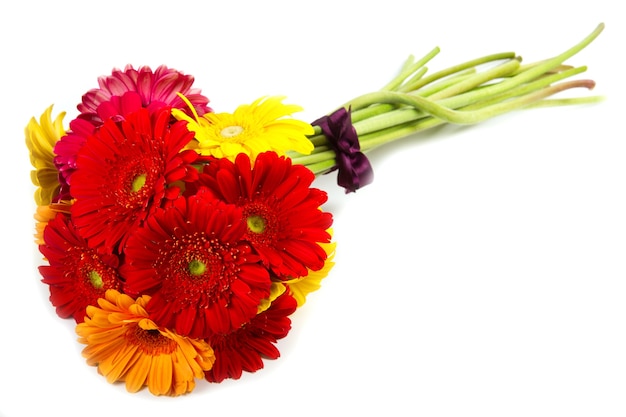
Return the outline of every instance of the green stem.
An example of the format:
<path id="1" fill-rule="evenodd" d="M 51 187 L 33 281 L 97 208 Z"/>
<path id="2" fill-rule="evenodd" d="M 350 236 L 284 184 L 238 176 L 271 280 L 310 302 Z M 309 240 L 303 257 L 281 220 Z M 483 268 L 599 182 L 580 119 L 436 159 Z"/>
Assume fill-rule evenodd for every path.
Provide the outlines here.
<path id="1" fill-rule="evenodd" d="M 410 56 L 405 63 L 399 75 L 397 76 L 385 86 L 381 89 L 384 91 L 393 91 L 401 85 L 407 78 L 411 77 L 414 73 L 418 71 L 427 63 L 440 52 L 440 48 L 436 47 L 427 54 L 421 59 L 414 63 L 413 62 L 414 57 Z"/>
<path id="2" fill-rule="evenodd" d="M 461 100 L 467 103 L 478 101 L 500 93 L 534 79 L 560 66 L 565 60 L 570 58 L 579 52 L 587 46 L 602 32 L 604 25 L 600 23 L 593 32 L 573 47 L 558 55 L 552 58 L 531 66 L 528 69 L 500 82 L 481 89 L 476 89 L 462 95 L 454 97 L 454 100 Z"/>
<path id="3" fill-rule="evenodd" d="M 410 93 L 419 95 L 425 97 L 431 97 L 435 94 L 443 90 L 448 88 L 453 85 L 464 81 L 473 76 L 477 73 L 476 68 L 473 68 L 463 71 L 432 83 L 428 86 L 424 86 L 417 90 L 412 88 L 411 89 Z"/>
<path id="4" fill-rule="evenodd" d="M 489 63 L 500 60 L 515 59 L 515 53 L 511 52 L 506 52 L 504 53 L 500 53 L 488 55 L 483 57 L 471 60 L 448 68 L 435 73 L 429 76 L 424 78 L 414 86 L 414 91 L 434 82 L 454 74 Z"/>
<path id="5" fill-rule="evenodd" d="M 493 104 L 499 102 L 515 97 L 527 94 L 549 86 L 554 83 L 586 71 L 587 67 L 579 67 L 577 68 L 571 68 L 564 71 L 540 77 L 537 79 L 531 82 L 517 86 L 503 93 L 492 96 L 477 102 L 483 105 Z M 471 104 L 468 104 L 468 100 L 459 100 L 457 96 L 445 102 L 445 105 L 454 108 L 458 108 L 462 106 L 469 106 L 464 109 L 471 109 Z"/>
<path id="6" fill-rule="evenodd" d="M 353 123 L 359 137 L 384 129 L 423 118 L 427 113 L 416 107 L 403 107 L 403 108 L 387 112 L 387 113 L 373 117 L 361 122 Z M 514 97 L 524 95 L 548 86 L 553 83 L 586 71 L 586 67 L 580 67 L 578 68 L 573 68 L 557 73 L 542 77 L 532 82 L 515 87 L 506 92 L 489 97 L 476 103 L 482 103 L 482 107 L 488 104 L 495 104 Z M 439 101 L 439 104 L 452 109 L 456 109 L 473 104 L 471 98 L 466 95 L 448 98 L 450 99 Z M 471 107 L 467 107 L 466 110 L 471 110 Z M 395 107 L 393 104 L 388 106 Z"/>
<path id="7" fill-rule="evenodd" d="M 316 175 L 316 176 L 327 172 L 335 166 L 335 160 L 333 159 L 331 160 L 327 160 L 320 162 L 314 163 L 306 166 Z"/>
<path id="8" fill-rule="evenodd" d="M 577 44 L 560 54 L 548 59 L 531 64 L 521 65 L 521 60 L 513 52 L 489 55 L 454 66 L 425 77 L 425 64 L 439 52 L 438 47 L 416 62 L 411 55 L 404 64 L 399 74 L 380 91 L 362 95 L 342 106 L 351 109 L 352 123 L 359 137 L 362 151 L 366 152 L 381 145 L 445 123 L 464 124 L 474 124 L 517 109 L 599 102 L 599 97 L 559 99 L 545 99 L 564 90 L 575 88 L 593 88 L 595 84 L 592 80 L 559 81 L 586 71 L 586 67 L 575 68 L 562 63 L 586 47 L 602 32 L 604 25 L 600 23 L 594 31 Z M 317 126 L 311 139 L 315 147 L 311 155 L 293 155 L 294 163 L 307 165 L 316 174 L 329 171 L 335 165 L 335 154 Z M 476 71 L 477 66 L 499 60 L 505 60 L 501 64 L 481 72 Z"/>
<path id="9" fill-rule="evenodd" d="M 361 150 L 365 152 L 369 151 L 379 146 L 446 123 L 444 120 L 427 116 L 412 122 L 388 128 L 384 130 L 368 134 L 360 137 Z M 582 81 L 574 81 L 551 87 L 549 90 L 543 90 L 531 97 L 525 97 L 531 104 L 524 105 L 520 103 L 520 108 L 531 108 L 598 103 L 603 97 L 570 98 L 568 99 L 542 99 L 542 96 L 548 96 L 570 88 L 580 87 L 591 88 L 594 82 L 587 80 Z M 465 108 L 479 108 L 486 103 L 476 103 Z"/>
<path id="10" fill-rule="evenodd" d="M 309 166 L 309 165 L 328 160 L 332 160 L 334 164 L 335 156 L 335 152 L 332 150 L 328 150 L 322 152 L 310 154 L 311 155 L 290 155 L 294 164 L 299 164 Z"/>
<path id="11" fill-rule="evenodd" d="M 448 76 L 474 68 L 480 65 L 499 60 L 510 59 L 515 58 L 515 54 L 510 52 L 489 55 L 460 64 L 448 68 L 421 79 L 413 85 L 411 91 L 415 91 L 425 86 Z M 384 87 L 381 91 L 396 91 L 392 88 L 396 88 L 399 80 L 403 80 L 409 76 L 407 75 L 408 71 L 404 71 L 395 78 L 393 82 Z M 351 100 L 351 101 L 340 106 L 346 108 L 351 107 L 353 112 L 361 110 L 362 106 L 354 102 L 357 100 Z"/>
<path id="12" fill-rule="evenodd" d="M 439 98 L 449 97 L 465 92 L 486 82 L 506 75 L 516 70 L 519 66 L 519 59 L 513 59 L 492 69 L 455 83 L 432 95 L 428 99 L 416 96 L 386 91 L 366 94 L 353 100 L 350 105 L 357 107 L 367 107 L 373 104 L 385 103 L 392 104 L 408 104 L 414 108 L 407 111 L 393 111 L 389 110 L 383 113 L 377 114 L 376 117 L 371 116 L 361 121 L 352 121 L 358 135 L 363 135 L 412 120 L 420 117 L 425 113 L 433 113 L 427 110 L 428 104 Z M 409 102 L 394 101 L 390 101 L 389 94 L 393 94 L 399 101 L 402 97 L 406 96 Z M 408 97 L 416 97 L 414 102 Z M 444 112 L 444 107 L 441 105 L 441 112 Z"/>
<path id="13" fill-rule="evenodd" d="M 479 73 L 461 82 L 453 84 L 453 85 L 429 97 L 432 100 L 440 100 L 442 99 L 460 95 L 461 93 L 465 93 L 485 83 L 495 79 L 504 77 L 513 73 L 520 67 L 521 58 L 516 57 L 490 70 Z"/>

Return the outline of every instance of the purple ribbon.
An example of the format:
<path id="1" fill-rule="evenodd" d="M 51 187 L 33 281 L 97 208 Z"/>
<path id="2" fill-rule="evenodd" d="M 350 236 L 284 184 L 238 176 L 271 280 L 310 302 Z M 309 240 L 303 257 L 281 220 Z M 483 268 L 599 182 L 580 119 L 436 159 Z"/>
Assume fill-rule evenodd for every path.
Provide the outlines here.
<path id="1" fill-rule="evenodd" d="M 346 189 L 346 193 L 354 192 L 358 189 L 372 182 L 373 180 L 373 170 L 369 161 L 363 152 L 360 151 L 360 145 L 356 131 L 351 122 L 350 112 L 344 108 L 341 108 L 328 116 L 324 116 L 313 122 L 312 125 L 319 126 L 327 139 L 331 148 L 335 151 L 336 157 L 336 164 L 328 173 L 338 169 L 337 184 Z"/>

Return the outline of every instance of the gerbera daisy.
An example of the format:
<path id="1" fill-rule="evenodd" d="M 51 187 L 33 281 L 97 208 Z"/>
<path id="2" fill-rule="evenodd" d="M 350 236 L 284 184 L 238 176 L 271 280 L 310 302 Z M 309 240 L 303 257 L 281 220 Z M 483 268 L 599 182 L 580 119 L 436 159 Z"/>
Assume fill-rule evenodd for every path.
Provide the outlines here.
<path id="1" fill-rule="evenodd" d="M 94 249 L 89 248 L 86 241 L 80 237 L 70 218 L 63 213 L 58 213 L 46 226 L 43 235 L 44 244 L 38 247 L 49 264 L 38 267 L 44 283 L 49 285 L 51 302 L 56 308 L 57 314 L 63 318 L 73 317 L 78 323 L 83 321 L 85 314 L 85 308 L 89 305 L 95 305 L 98 298 L 102 297 L 107 289 L 121 289 L 120 277 L 117 271 L 118 263 L 117 256 L 97 253 Z"/>
<path id="2" fill-rule="evenodd" d="M 75 119 L 70 122 L 69 129 L 66 133 L 56 144 L 54 148 L 54 164 L 58 172 L 60 187 L 58 199 L 64 200 L 68 200 L 72 198 L 70 189 L 71 177 L 76 168 L 76 161 L 78 153 L 88 138 L 96 131 L 96 127 L 88 121 L 81 119 Z"/>
<path id="3" fill-rule="evenodd" d="M 77 168 L 72 177 L 71 192 L 76 201 L 72 207 L 72 215 L 79 230 L 92 247 L 103 245 L 110 251 L 115 250 L 135 228 L 140 225 L 152 210 L 167 201 L 176 198 L 181 190 L 172 183 L 196 179 L 198 174 L 191 164 L 198 157 L 194 151 L 180 151 L 191 138 L 191 134 L 185 127 L 185 121 L 169 125 L 169 108 L 162 109 L 151 115 L 143 108 L 130 114 L 119 124 L 109 119 L 86 142 L 79 152 L 76 163 Z"/>
<path id="4" fill-rule="evenodd" d="M 76 160 L 79 152 L 87 140 L 89 136 L 93 135 L 102 123 L 101 121 L 110 119 L 115 122 L 125 121 L 125 116 L 136 112 L 143 107 L 140 95 L 135 92 L 127 92 L 120 96 L 114 96 L 108 101 L 102 103 L 98 106 L 97 113 L 99 117 L 97 124 L 79 117 L 70 122 L 70 128 L 65 135 L 57 143 L 54 150 L 56 155 L 54 161 L 60 174 L 61 190 L 60 188 L 59 198 L 64 199 L 71 199 L 71 177 L 76 168 Z M 159 107 L 154 109 L 148 109 L 151 113 L 159 110 Z"/>
<path id="5" fill-rule="evenodd" d="M 38 206 L 34 215 L 34 219 L 36 220 L 36 224 L 35 228 L 36 232 L 34 235 L 36 245 L 43 245 L 44 243 L 43 233 L 49 221 L 53 219 L 60 211 L 68 215 L 70 214 L 70 210 L 71 202 L 63 201 L 64 202 L 54 203 L 47 205 Z"/>
<path id="6" fill-rule="evenodd" d="M 290 293 L 295 299 L 297 301 L 298 307 L 302 306 L 305 302 L 308 294 L 317 290 L 321 287 L 321 280 L 326 277 L 334 265 L 334 258 L 336 243 L 333 242 L 329 243 L 322 243 L 321 245 L 327 255 L 327 260 L 326 260 L 323 268 L 317 271 L 309 270 L 307 275 L 282 282 L 287 285 Z"/>
<path id="7" fill-rule="evenodd" d="M 213 351 L 205 341 L 186 338 L 159 326 L 149 319 L 145 307 L 151 297 L 147 296 L 139 297 L 136 301 L 127 295 L 110 289 L 98 302 L 99 307 L 89 306 L 84 323 L 78 324 L 75 330 L 79 336 L 79 342 L 87 345 L 82 352 L 89 365 L 98 367 L 98 371 L 110 382 L 123 381 L 128 392 L 137 392 L 146 385 L 152 394 L 174 396 L 191 392 L 195 386 L 195 379 L 202 379 L 206 371 L 210 370 L 215 359 Z"/>
<path id="8" fill-rule="evenodd" d="M 241 240 L 245 233 L 245 226 L 239 209 L 211 198 L 207 193 L 200 192 L 196 195 L 176 200 L 171 207 L 157 211 L 129 239 L 125 249 L 126 259 L 120 270 L 125 280 L 125 291 L 131 295 L 148 294 L 153 296 L 147 307 L 151 319 L 162 326 L 175 329 L 179 334 L 195 338 L 205 338 L 214 333 L 227 333 L 247 322 L 255 315 L 260 301 L 269 295 L 270 283 L 268 271 L 258 263 L 258 257 L 251 253 L 250 247 Z"/>
<path id="9" fill-rule="evenodd" d="M 143 107 L 153 109 L 164 107 L 187 109 L 187 104 L 180 98 L 179 94 L 185 95 L 196 113 L 202 115 L 212 110 L 207 105 L 209 101 L 207 97 L 203 96 L 200 89 L 192 87 L 194 77 L 162 65 L 153 72 L 149 66 L 143 66 L 135 70 L 132 65 L 127 65 L 124 70 L 114 69 L 110 76 L 102 76 L 98 78 L 99 88 L 88 91 L 82 98 L 82 103 L 77 106 L 81 113 L 79 117 L 88 120 L 96 125 L 102 124 L 104 120 L 97 110 L 101 104 L 109 101 L 116 96 L 121 96 L 130 91 L 138 93 Z"/>
<path id="10" fill-rule="evenodd" d="M 194 132 L 196 141 L 192 146 L 202 155 L 226 158 L 233 160 L 238 154 L 243 153 L 248 155 L 254 160 L 259 153 L 266 151 L 274 151 L 282 155 L 289 149 L 304 154 L 309 154 L 314 149 L 312 142 L 306 137 L 314 133 L 313 127 L 308 123 L 289 117 L 292 113 L 303 110 L 298 105 L 287 105 L 282 103 L 283 97 L 271 97 L 257 99 L 252 104 L 239 106 L 234 113 L 208 113 L 201 117 L 191 108 L 194 117 L 189 116 L 181 110 L 173 109 L 172 113 L 177 119 L 188 121 L 188 129 Z"/>
<path id="11" fill-rule="evenodd" d="M 273 301 L 287 291 L 287 287 L 281 282 L 277 281 L 272 281 L 271 284 L 269 297 L 261 300 L 261 303 L 257 307 L 257 314 L 258 314 L 268 309 Z"/>
<path id="12" fill-rule="evenodd" d="M 239 379 L 243 371 L 254 372 L 264 367 L 263 359 L 277 359 L 281 354 L 275 345 L 279 339 L 285 338 L 291 328 L 291 321 L 289 317 L 296 309 L 296 301 L 290 294 L 284 293 L 271 303 L 268 309 L 260 313 L 244 325 L 228 334 L 217 334 L 210 337 L 208 341 L 215 351 L 216 360 L 212 369 L 205 373 L 208 382 L 220 382 L 227 378 Z"/>
<path id="13" fill-rule="evenodd" d="M 287 279 L 306 275 L 309 269 L 314 270 L 322 269 L 327 256 L 320 244 L 330 242 L 330 235 L 328 230 L 332 223 L 332 214 L 321 211 L 320 206 L 327 201 L 327 195 L 324 191 L 310 187 L 315 177 L 313 173 L 302 165 L 292 165 L 291 159 L 272 152 L 266 152 L 259 155 L 252 168 L 250 157 L 241 153 L 234 162 L 224 159 L 218 159 L 206 165 L 195 186 L 205 186 L 218 198 L 224 201 L 241 207 L 247 224 L 246 238 L 260 255 L 263 262 L 280 278 Z"/>
<path id="14" fill-rule="evenodd" d="M 58 194 L 60 185 L 58 178 L 58 171 L 54 163 L 54 146 L 65 133 L 63 125 L 64 112 L 59 113 L 53 121 L 51 115 L 53 106 L 49 106 L 40 117 L 39 124 L 33 116 L 25 129 L 26 145 L 29 151 L 31 164 L 35 168 L 31 173 L 31 179 L 34 185 L 38 187 L 34 196 L 37 205 L 49 205 Z"/>

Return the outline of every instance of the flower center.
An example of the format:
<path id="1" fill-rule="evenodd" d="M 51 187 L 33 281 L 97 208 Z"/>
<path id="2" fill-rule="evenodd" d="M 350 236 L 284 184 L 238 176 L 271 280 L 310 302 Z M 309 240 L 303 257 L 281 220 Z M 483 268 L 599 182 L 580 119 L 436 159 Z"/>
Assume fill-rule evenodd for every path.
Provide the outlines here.
<path id="1" fill-rule="evenodd" d="M 192 275 L 197 276 L 204 274 L 207 268 L 206 264 L 198 260 L 194 259 L 188 264 L 189 271 Z"/>
<path id="2" fill-rule="evenodd" d="M 97 289 L 101 289 L 104 285 L 103 280 L 101 276 L 97 271 L 93 270 L 91 270 L 88 275 L 89 279 L 90 282 L 93 287 Z"/>
<path id="3" fill-rule="evenodd" d="M 138 175 L 133 179 L 131 187 L 132 191 L 136 193 L 137 192 L 144 186 L 146 182 L 147 176 L 146 174 L 141 174 L 139 175 Z"/>
<path id="4" fill-rule="evenodd" d="M 231 138 L 237 136 L 243 132 L 244 128 L 240 126 L 236 125 L 234 126 L 229 126 L 222 129 L 220 133 L 223 137 L 227 138 Z"/>
<path id="5" fill-rule="evenodd" d="M 255 233 L 259 234 L 264 232 L 266 228 L 266 220 L 262 217 L 258 215 L 252 215 L 248 217 L 247 218 L 247 223 L 248 229 L 254 233 Z"/>
<path id="6" fill-rule="evenodd" d="M 139 326 L 136 326 L 134 332 L 128 335 L 134 343 L 136 345 L 147 354 L 156 356 L 160 354 L 171 354 L 176 348 L 176 343 L 172 340 L 162 335 L 160 331 L 156 329 L 143 329 Z"/>

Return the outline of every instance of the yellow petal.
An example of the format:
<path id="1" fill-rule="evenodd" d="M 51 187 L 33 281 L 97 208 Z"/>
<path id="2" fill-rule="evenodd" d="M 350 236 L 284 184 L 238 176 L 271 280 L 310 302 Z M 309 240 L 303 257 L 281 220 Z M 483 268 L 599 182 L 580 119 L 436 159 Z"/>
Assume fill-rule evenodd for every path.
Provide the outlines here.
<path id="1" fill-rule="evenodd" d="M 59 186 L 58 175 L 54 161 L 54 147 L 56 143 L 65 133 L 63 126 L 63 120 L 65 112 L 60 113 L 53 122 L 51 114 L 53 106 L 49 106 L 40 117 L 39 123 L 33 116 L 25 128 L 25 142 L 30 154 L 30 160 L 32 165 L 35 169 L 31 174 L 31 179 L 34 185 L 39 187 L 36 192 L 34 197 L 37 205 L 45 205 L 50 204 L 52 200 L 58 193 Z"/>

